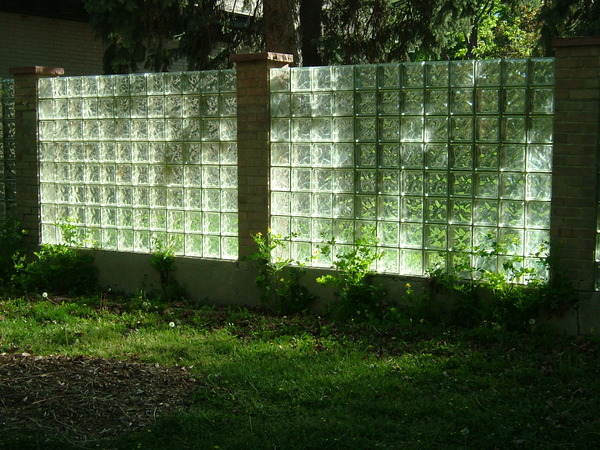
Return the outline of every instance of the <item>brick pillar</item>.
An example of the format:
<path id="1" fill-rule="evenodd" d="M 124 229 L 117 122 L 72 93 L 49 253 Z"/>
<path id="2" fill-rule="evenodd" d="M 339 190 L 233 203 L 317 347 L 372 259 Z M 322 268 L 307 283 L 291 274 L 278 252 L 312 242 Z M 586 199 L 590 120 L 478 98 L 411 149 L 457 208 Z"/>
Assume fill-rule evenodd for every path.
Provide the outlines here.
<path id="1" fill-rule="evenodd" d="M 555 55 L 555 103 L 551 222 L 551 237 L 554 255 L 558 263 L 558 269 L 573 282 L 574 287 L 582 294 L 594 290 L 596 275 L 595 252 L 598 198 L 598 157 L 600 138 L 600 38 L 554 39 Z"/>
<path id="2" fill-rule="evenodd" d="M 252 238 L 253 234 L 260 232 L 264 234 L 269 227 L 270 207 L 270 192 L 269 188 L 270 166 L 270 96 L 269 69 L 283 67 L 293 62 L 292 55 L 268 52 L 259 54 L 237 54 L 231 56 L 231 61 L 236 63 L 237 75 L 237 119 L 238 165 L 239 253 L 240 259 L 255 252 L 256 248 Z"/>
<path id="3" fill-rule="evenodd" d="M 40 225 L 39 175 L 38 140 L 38 79 L 63 75 L 65 69 L 33 66 L 10 69 L 10 73 L 14 75 L 15 83 L 15 142 L 16 160 L 15 164 L 16 174 L 16 217 L 23 229 L 27 231 L 25 238 L 25 244 L 28 251 L 33 251 L 37 249 L 41 240 Z"/>

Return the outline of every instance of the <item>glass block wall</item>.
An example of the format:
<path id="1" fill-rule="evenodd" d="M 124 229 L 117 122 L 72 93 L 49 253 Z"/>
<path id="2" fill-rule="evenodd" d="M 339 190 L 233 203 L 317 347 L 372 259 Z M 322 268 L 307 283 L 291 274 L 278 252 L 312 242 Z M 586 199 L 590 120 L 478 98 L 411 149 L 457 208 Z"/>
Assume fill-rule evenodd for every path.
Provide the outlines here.
<path id="1" fill-rule="evenodd" d="M 421 275 L 434 264 L 452 266 L 465 259 L 465 251 L 485 243 L 488 235 L 508 244 L 507 253 L 531 257 L 549 237 L 550 215 L 554 63 L 552 59 L 442 62 L 279 69 L 271 70 L 271 221 L 273 232 L 284 236 L 294 233 L 289 246 L 290 257 L 317 265 L 329 265 L 328 260 L 310 259 L 316 252 L 323 237 L 334 236 L 341 251 L 365 231 L 376 233 L 383 256 L 376 269 L 381 272 Z M 502 261 L 501 257 L 490 263 L 495 270 Z"/>
<path id="2" fill-rule="evenodd" d="M 237 135 L 235 71 L 218 71 L 124 75 L 41 79 L 39 83 L 39 127 L 41 174 L 42 240 L 46 243 L 56 242 L 62 238 L 54 223 L 71 218 L 93 244 L 103 249 L 140 252 L 153 251 L 157 241 L 172 244 L 176 254 L 227 259 L 237 259 Z"/>
<path id="3" fill-rule="evenodd" d="M 14 81 L 10 79 L 0 80 L 0 220 L 14 215 L 16 192 L 15 177 L 15 114 L 14 91 Z"/>

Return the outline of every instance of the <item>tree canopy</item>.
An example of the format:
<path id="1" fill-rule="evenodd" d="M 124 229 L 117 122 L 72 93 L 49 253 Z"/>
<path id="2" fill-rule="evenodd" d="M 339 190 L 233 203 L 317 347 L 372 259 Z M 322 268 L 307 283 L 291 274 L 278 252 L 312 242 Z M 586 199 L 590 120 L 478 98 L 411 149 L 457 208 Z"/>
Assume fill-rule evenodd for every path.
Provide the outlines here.
<path id="1" fill-rule="evenodd" d="M 294 54 L 302 65 L 369 63 L 432 59 L 460 59 L 535 56 L 552 54 L 551 40 L 555 36 L 600 35 L 600 0 L 386 0 L 87 0 L 83 0 L 93 27 L 106 45 L 105 71 L 109 73 L 143 70 L 166 71 L 178 60 L 185 59 L 190 70 L 221 67 L 227 63 L 229 55 L 242 48 L 251 51 L 280 51 Z M 248 13 L 243 17 L 230 11 L 243 4 Z"/>

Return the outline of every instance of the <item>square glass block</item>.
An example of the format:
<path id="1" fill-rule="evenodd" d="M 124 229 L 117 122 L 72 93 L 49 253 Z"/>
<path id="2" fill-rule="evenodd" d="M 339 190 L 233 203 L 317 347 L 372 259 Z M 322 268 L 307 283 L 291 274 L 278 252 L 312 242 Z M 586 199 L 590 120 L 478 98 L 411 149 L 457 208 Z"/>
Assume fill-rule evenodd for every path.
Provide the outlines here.
<path id="1" fill-rule="evenodd" d="M 295 67 L 297 68 L 292 68 L 290 72 L 291 76 L 291 92 L 306 91 L 311 91 L 311 68 L 307 67 Z"/>
<path id="2" fill-rule="evenodd" d="M 500 85 L 501 79 L 501 60 L 497 59 L 496 60 L 490 59 L 492 60 L 484 60 L 476 61 L 475 76 L 476 84 L 479 86 L 496 86 Z"/>
<path id="3" fill-rule="evenodd" d="M 332 88 L 337 91 L 342 90 L 354 90 L 354 70 L 353 66 L 333 66 L 331 69 L 332 84 Z"/>

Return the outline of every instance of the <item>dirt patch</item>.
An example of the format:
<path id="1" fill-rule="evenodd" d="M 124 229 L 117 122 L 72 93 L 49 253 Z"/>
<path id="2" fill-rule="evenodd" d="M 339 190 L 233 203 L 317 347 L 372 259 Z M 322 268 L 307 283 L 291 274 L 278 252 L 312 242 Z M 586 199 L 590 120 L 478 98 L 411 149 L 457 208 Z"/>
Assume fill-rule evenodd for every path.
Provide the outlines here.
<path id="1" fill-rule="evenodd" d="M 185 367 L 170 368 L 130 361 L 121 361 L 90 357 L 38 356 L 23 354 L 0 354 L 0 426 L 4 432 L 37 433 L 51 437 L 62 436 L 74 442 L 93 441 L 145 428 L 159 416 L 185 407 L 190 404 L 190 396 L 197 384 Z"/>

